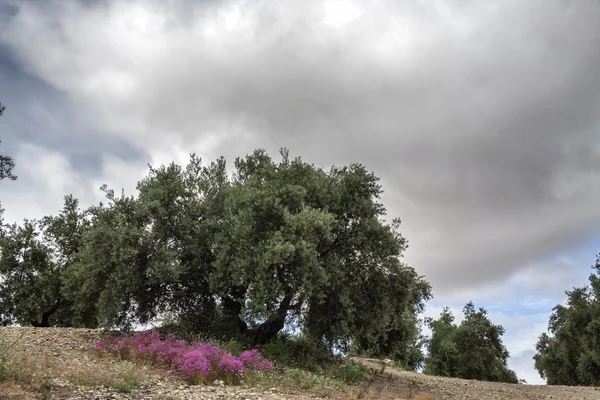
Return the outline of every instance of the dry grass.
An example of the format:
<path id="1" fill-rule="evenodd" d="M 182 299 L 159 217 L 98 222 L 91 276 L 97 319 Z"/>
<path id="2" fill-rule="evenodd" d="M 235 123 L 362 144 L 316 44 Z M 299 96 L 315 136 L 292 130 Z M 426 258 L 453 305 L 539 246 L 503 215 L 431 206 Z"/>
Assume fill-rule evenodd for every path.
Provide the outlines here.
<path id="1" fill-rule="evenodd" d="M 19 399 L 30 398 L 36 395 L 30 391 L 29 391 L 12 381 L 5 381 L 0 384 L 0 392 L 2 395 L 1 399 Z"/>
<path id="2" fill-rule="evenodd" d="M 100 386 L 117 390 L 122 393 L 129 393 L 142 385 L 147 379 L 143 369 L 130 362 L 125 361 L 121 362 L 120 371 L 96 370 L 84 369 L 84 370 L 69 374 L 69 382 L 77 386 L 90 387 L 96 387 Z"/>
<path id="3" fill-rule="evenodd" d="M 8 336 L 5 330 L 0 337 L 0 342 L 6 346 L 12 344 L 10 356 L 3 361 L 3 370 L 2 389 L 0 398 L 18 399 L 23 398 L 37 398 L 42 399 L 51 398 L 50 394 L 62 390 L 68 390 L 64 386 L 89 387 L 103 387 L 113 389 L 122 393 L 129 393 L 142 385 L 165 377 L 166 373 L 143 366 L 136 365 L 130 362 L 111 359 L 102 359 L 94 355 L 85 343 L 75 343 L 76 350 L 66 348 L 62 350 L 55 342 L 43 341 L 33 346 L 25 338 Z M 78 350 L 85 347 L 89 350 Z M 9 398 L 7 393 L 12 393 Z"/>

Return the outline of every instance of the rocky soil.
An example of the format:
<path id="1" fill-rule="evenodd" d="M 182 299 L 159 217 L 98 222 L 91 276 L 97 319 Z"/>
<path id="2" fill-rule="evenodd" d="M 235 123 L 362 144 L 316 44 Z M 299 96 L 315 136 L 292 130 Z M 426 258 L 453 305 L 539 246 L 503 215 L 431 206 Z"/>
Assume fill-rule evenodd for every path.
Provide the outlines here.
<path id="1" fill-rule="evenodd" d="M 422 374 L 400 370 L 388 365 L 382 360 L 354 358 L 355 361 L 359 362 L 372 370 L 382 370 L 388 378 L 388 392 L 392 392 L 394 388 L 401 391 L 413 387 L 413 393 L 427 394 L 431 399 L 458 400 L 502 400 L 506 399 L 515 400 L 539 400 L 544 399 L 563 400 L 587 400 L 600 399 L 600 388 L 555 386 L 498 383 L 430 376 Z M 403 398 L 390 393 L 390 398 Z"/>
<path id="2" fill-rule="evenodd" d="M 0 385 L 0 399 L 39 399 L 84 400 L 116 399 L 161 400 L 247 399 L 279 400 L 283 399 L 316 400 L 316 396 L 285 392 L 277 388 L 256 388 L 240 386 L 225 386 L 223 382 L 215 381 L 211 385 L 191 386 L 162 370 L 132 365 L 132 369 L 124 372 L 141 384 L 129 393 L 123 393 L 116 389 L 93 383 L 118 383 L 124 373 L 122 364 L 110 359 L 100 359 L 91 353 L 90 349 L 102 335 L 99 330 L 52 328 L 0 328 L 0 339 L 10 342 L 16 341 L 14 361 L 24 366 L 23 377 L 19 378 L 19 383 L 9 382 Z"/>
<path id="3" fill-rule="evenodd" d="M 20 400 L 25 399 L 98 400 L 103 399 L 176 400 L 229 399 L 279 400 L 283 399 L 318 400 L 316 395 L 281 387 L 225 386 L 220 382 L 199 386 L 190 386 L 165 372 L 151 368 L 132 365 L 125 372 L 123 364 L 110 359 L 100 359 L 90 353 L 90 349 L 102 334 L 95 330 L 73 329 L 0 328 L 0 339 L 16 342 L 13 359 L 19 367 L 17 380 L 10 380 L 0 384 L 0 399 Z M 498 400 L 502 399 L 529 400 L 547 399 L 586 400 L 600 399 L 600 388 L 521 385 L 505 384 L 426 376 L 421 374 L 403 371 L 384 361 L 372 359 L 357 358 L 353 359 L 366 366 L 372 377 L 372 383 L 369 389 L 359 394 L 363 399 L 464 400 Z M 124 375 L 136 381 L 138 385 L 128 393 L 105 387 L 101 382 L 121 383 Z M 347 393 L 335 393 L 333 399 L 353 399 L 359 396 L 355 390 Z"/>

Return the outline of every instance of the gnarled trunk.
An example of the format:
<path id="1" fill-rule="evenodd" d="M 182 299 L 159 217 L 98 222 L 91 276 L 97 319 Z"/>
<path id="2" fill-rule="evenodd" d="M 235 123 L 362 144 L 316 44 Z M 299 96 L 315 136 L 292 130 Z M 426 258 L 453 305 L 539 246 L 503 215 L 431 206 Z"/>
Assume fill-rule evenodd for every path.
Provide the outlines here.
<path id="1" fill-rule="evenodd" d="M 42 313 L 41 323 L 36 321 L 31 321 L 31 325 L 34 327 L 50 327 L 49 319 L 59 308 L 61 303 L 60 299 L 58 300 L 57 300 L 56 304 L 46 311 Z"/>
<path id="2" fill-rule="evenodd" d="M 264 344 L 275 338 L 280 331 L 285 327 L 285 319 L 289 310 L 294 309 L 300 305 L 291 305 L 291 301 L 294 295 L 289 294 L 284 297 L 275 314 L 257 327 L 247 331 L 246 336 L 247 340 L 253 345 L 257 345 Z"/>

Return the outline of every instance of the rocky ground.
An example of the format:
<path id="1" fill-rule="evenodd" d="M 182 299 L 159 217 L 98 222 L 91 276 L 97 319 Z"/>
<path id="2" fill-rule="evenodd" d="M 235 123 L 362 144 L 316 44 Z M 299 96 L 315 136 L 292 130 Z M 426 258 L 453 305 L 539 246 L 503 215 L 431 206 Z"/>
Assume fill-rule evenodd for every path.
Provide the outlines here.
<path id="1" fill-rule="evenodd" d="M 15 341 L 12 372 L 13 378 L 0 384 L 0 399 L 20 400 L 25 399 L 98 400 L 103 399 L 178 400 L 227 399 L 251 399 L 278 400 L 282 399 L 315 400 L 320 398 L 317 394 L 275 384 L 267 386 L 226 386 L 217 381 L 208 385 L 190 386 L 165 372 L 151 368 L 117 362 L 111 359 L 100 359 L 90 353 L 90 349 L 100 336 L 100 332 L 95 330 L 68 329 L 0 328 L 0 338 L 10 342 Z M 435 377 L 399 370 L 381 360 L 355 358 L 370 371 L 371 383 L 367 389 L 340 391 L 330 394 L 333 399 L 351 399 L 355 398 L 374 399 L 452 400 L 465 399 L 497 400 L 502 399 L 526 400 L 548 399 L 585 400 L 600 399 L 600 390 L 595 388 L 575 387 L 558 387 L 504 384 Z"/>
<path id="2" fill-rule="evenodd" d="M 78 329 L 0 328 L 0 337 L 7 342 L 16 341 L 15 352 L 12 362 L 19 366 L 18 377 L 0 385 L 0 399 L 39 399 L 90 400 L 111 399 L 172 400 L 235 399 L 261 399 L 268 400 L 291 399 L 316 399 L 316 396 L 311 396 L 300 393 L 284 393 L 278 388 L 258 388 L 239 386 L 226 386 L 217 380 L 210 385 L 191 386 L 161 370 L 133 365 L 126 366 L 111 359 L 100 359 L 89 351 L 102 335 L 98 330 Z"/>
<path id="3" fill-rule="evenodd" d="M 388 392 L 392 392 L 394 387 L 400 390 L 409 387 L 413 387 L 415 392 L 426 394 L 432 399 L 473 400 L 536 400 L 547 399 L 584 400 L 600 399 L 600 388 L 556 386 L 513 384 L 485 382 L 452 378 L 437 377 L 404 371 L 391 367 L 385 366 L 384 362 L 380 360 L 354 358 L 358 362 L 373 370 L 380 370 L 385 367 L 384 374 L 388 376 Z M 390 398 L 403 398 L 395 397 L 391 394 Z"/>

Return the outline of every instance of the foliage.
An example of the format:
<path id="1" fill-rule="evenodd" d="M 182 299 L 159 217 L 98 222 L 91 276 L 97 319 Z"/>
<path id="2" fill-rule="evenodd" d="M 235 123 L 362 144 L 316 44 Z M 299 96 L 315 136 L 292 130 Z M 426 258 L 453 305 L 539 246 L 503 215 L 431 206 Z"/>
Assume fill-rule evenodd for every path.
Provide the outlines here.
<path id="1" fill-rule="evenodd" d="M 290 335 L 279 335 L 277 339 L 260 346 L 261 351 L 268 359 L 273 361 L 277 366 L 295 368 L 299 368 L 311 371 L 316 371 L 320 368 L 327 365 L 333 364 L 335 360 L 331 351 L 322 344 L 312 338 L 305 335 L 292 336 Z"/>
<path id="2" fill-rule="evenodd" d="M 549 385 L 567 385 L 600 386 L 600 254 L 598 256 L 592 273 L 589 278 L 589 285 L 571 290 L 566 292 L 568 297 L 566 305 L 557 305 L 551 314 L 548 326 L 548 333 L 544 333 L 540 336 L 536 345 L 537 353 L 534 357 L 536 369 Z"/>
<path id="3" fill-rule="evenodd" d="M 349 361 L 338 364 L 333 370 L 333 374 L 335 378 L 347 384 L 356 384 L 361 383 L 363 379 L 366 371 L 365 367 L 355 362 Z"/>
<path id="4" fill-rule="evenodd" d="M 360 365 L 352 362 L 342 362 L 331 365 L 327 365 L 320 371 L 311 371 L 304 369 L 292 367 L 278 368 L 276 373 L 251 372 L 244 377 L 244 383 L 251 386 L 287 388 L 306 391 L 320 398 L 365 398 L 364 394 L 369 391 L 375 377 L 366 373 L 366 369 Z"/>
<path id="5" fill-rule="evenodd" d="M 263 345 L 274 340 L 285 327 L 295 328 L 324 348 L 364 352 L 393 358 L 412 368 L 423 361 L 419 346 L 420 329 L 418 314 L 431 296 L 428 282 L 400 260 L 408 244 L 399 232 L 400 220 L 384 221 L 385 208 L 379 201 L 382 191 L 376 176 L 359 163 L 325 170 L 298 159 L 290 160 L 287 150 L 281 150 L 282 160 L 275 163 L 262 149 L 235 161 L 233 173 L 229 174 L 223 157 L 205 166 L 194 154 L 184 168 L 173 163 L 153 169 L 138 184 L 139 195 L 127 197 L 103 186 L 108 202 L 79 211 L 74 199 L 68 197 L 61 215 L 11 227 L 0 244 L 0 274 L 16 283 L 19 275 L 27 276 L 27 285 L 4 285 L 2 295 L 10 299 L 14 317 L 20 322 L 39 321 L 51 311 L 50 325 L 130 329 L 133 324 L 150 322 L 166 314 L 172 315 L 171 324 L 190 334 L 237 340 L 245 346 Z"/>
<path id="6" fill-rule="evenodd" d="M 342 381 L 338 380 L 327 374 L 313 372 L 296 368 L 286 368 L 275 373 L 271 373 L 267 374 L 259 372 L 248 373 L 244 378 L 244 384 L 251 386 L 265 387 L 270 388 L 274 387 L 284 389 L 300 390 L 308 392 L 319 398 L 331 398 L 334 393 L 347 392 L 355 387 L 348 386 Z M 347 395 L 346 398 L 354 398 Z"/>
<path id="7" fill-rule="evenodd" d="M 12 180 L 16 180 L 17 176 L 13 175 L 12 172 L 15 166 L 14 160 L 10 156 L 0 155 L 0 180 L 7 179 Z M 0 103 L 0 117 L 7 108 Z"/>
<path id="8" fill-rule="evenodd" d="M 16 180 L 18 177 L 12 173 L 15 166 L 15 163 L 12 157 L 4 155 L 0 155 L 0 180 L 7 179 L 12 180 Z"/>
<path id="9" fill-rule="evenodd" d="M 468 303 L 463 309 L 464 319 L 459 326 L 454 323 L 454 317 L 447 307 L 443 310 L 438 320 L 429 319 L 428 323 L 433 333 L 428 343 L 428 355 L 426 360 L 424 372 L 427 374 L 478 380 L 500 382 L 519 383 L 516 374 L 506 366 L 509 354 L 502 342 L 501 337 L 504 333 L 504 328 L 491 322 L 485 309 L 479 307 L 477 311 L 472 303 Z"/>
<path id="10" fill-rule="evenodd" d="M 421 349 L 426 341 L 426 339 L 421 333 L 421 322 L 416 313 L 410 312 L 406 312 L 398 319 L 399 325 L 397 328 L 388 330 L 385 335 L 381 335 L 374 340 L 368 341 L 369 338 L 360 337 L 356 339 L 361 341 L 359 346 L 355 346 L 355 351 L 357 355 L 375 358 L 392 358 L 396 364 L 403 365 L 402 369 L 410 371 L 415 371 L 424 365 L 425 358 Z"/>
<path id="11" fill-rule="evenodd" d="M 64 270 L 76 260 L 76 253 L 81 246 L 81 235 L 88 225 L 84 213 L 78 207 L 78 201 L 71 196 L 66 196 L 64 209 L 55 217 L 47 217 L 39 221 L 26 219 L 22 225 L 13 224 L 4 226 L 3 233 L 0 237 L 0 273 L 3 279 L 0 285 L 0 295 L 4 309 L 8 310 L 14 320 L 21 324 L 31 324 L 35 326 L 50 326 L 49 317 L 53 317 L 55 326 L 81 326 L 96 327 L 94 315 L 83 315 L 84 320 L 74 313 L 71 302 L 64 298 L 62 291 L 62 278 Z"/>
<path id="12" fill-rule="evenodd" d="M 209 380 L 220 379 L 226 381 L 233 382 L 246 372 L 256 370 L 268 372 L 273 371 L 273 366 L 270 362 L 262 361 L 257 349 L 244 352 L 237 357 L 223 349 L 215 347 L 208 343 L 188 342 L 176 339 L 174 335 L 170 334 L 162 341 L 159 332 L 155 330 L 140 332 L 130 337 L 118 338 L 107 336 L 105 341 L 97 342 L 93 350 L 101 354 L 108 353 L 118 356 L 121 360 L 133 360 L 146 362 L 152 365 L 162 366 L 170 370 L 178 373 L 189 382 L 197 384 Z"/>

